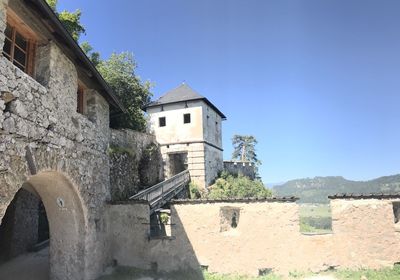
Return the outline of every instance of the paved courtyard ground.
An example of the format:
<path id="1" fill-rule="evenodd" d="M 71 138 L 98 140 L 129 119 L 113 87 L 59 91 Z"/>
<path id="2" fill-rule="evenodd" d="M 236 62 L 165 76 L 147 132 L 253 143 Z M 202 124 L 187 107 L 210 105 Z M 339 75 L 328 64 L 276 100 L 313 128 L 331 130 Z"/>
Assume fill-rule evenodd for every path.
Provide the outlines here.
<path id="1" fill-rule="evenodd" d="M 20 256 L 6 263 L 0 265 L 0 279 L 5 280 L 49 280 L 49 251 L 47 247 L 41 251 Z"/>

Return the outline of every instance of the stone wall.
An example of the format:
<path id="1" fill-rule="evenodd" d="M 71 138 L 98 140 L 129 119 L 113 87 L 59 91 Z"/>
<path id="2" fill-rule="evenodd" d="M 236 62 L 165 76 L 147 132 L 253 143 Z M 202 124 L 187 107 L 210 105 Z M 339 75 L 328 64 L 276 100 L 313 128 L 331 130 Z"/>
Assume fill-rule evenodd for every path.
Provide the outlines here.
<path id="1" fill-rule="evenodd" d="M 111 197 L 113 201 L 125 200 L 139 191 L 148 187 L 154 185 L 163 180 L 163 163 L 160 149 L 153 135 L 129 130 L 111 130 L 110 147 L 108 151 L 110 159 L 110 171 Z"/>
<path id="2" fill-rule="evenodd" d="M 129 224 L 129 230 L 118 229 L 120 241 L 114 238 L 113 242 L 118 250 L 113 256 L 120 264 L 147 269 L 156 263 L 159 270 L 167 271 L 191 268 L 197 270 L 202 266 L 207 267 L 210 272 L 258 275 L 262 271 L 273 271 L 279 274 L 286 274 L 293 271 L 309 271 L 318 272 L 333 268 L 349 269 L 390 267 L 400 261 L 400 238 L 399 227 L 394 222 L 392 200 L 367 199 L 369 200 L 333 200 L 331 204 L 333 217 L 333 234 L 309 235 L 301 234 L 299 224 L 299 206 L 293 202 L 253 201 L 222 202 L 188 201 L 175 202 L 171 206 L 172 237 L 153 240 L 148 239 L 149 225 L 148 205 L 126 205 L 126 212 L 113 211 L 109 219 L 116 219 L 116 215 L 125 220 L 118 221 L 119 226 Z M 142 242 L 128 238 L 133 235 L 143 238 Z M 124 248 L 123 244 L 129 245 Z"/>
<path id="3" fill-rule="evenodd" d="M 255 166 L 249 162 L 231 161 L 225 161 L 223 162 L 224 168 L 224 170 L 231 174 L 233 174 L 238 175 L 238 174 L 249 177 L 251 179 L 255 179 Z"/>
<path id="4" fill-rule="evenodd" d="M 76 112 L 78 76 L 84 75 L 66 55 L 54 40 L 44 45 L 40 45 L 37 50 L 35 79 L 20 71 L 0 54 L 0 222 L 18 190 L 23 187 L 41 198 L 45 204 L 49 217 L 51 235 L 50 250 L 50 272 L 52 279 L 93 279 L 112 261 L 107 254 L 106 224 L 103 218 L 105 201 L 109 201 L 109 162 L 107 152 L 109 137 L 109 111 L 108 104 L 102 96 L 93 90 L 94 99 L 91 109 L 97 118 L 89 118 Z M 6 15 L 6 1 L 0 0 L 0 46 L 3 46 Z M 10 0 L 10 6 L 20 9 L 25 8 L 24 3 L 17 0 Z M 38 19 L 35 26 L 41 26 Z M 29 15 L 27 8 L 24 15 Z"/>

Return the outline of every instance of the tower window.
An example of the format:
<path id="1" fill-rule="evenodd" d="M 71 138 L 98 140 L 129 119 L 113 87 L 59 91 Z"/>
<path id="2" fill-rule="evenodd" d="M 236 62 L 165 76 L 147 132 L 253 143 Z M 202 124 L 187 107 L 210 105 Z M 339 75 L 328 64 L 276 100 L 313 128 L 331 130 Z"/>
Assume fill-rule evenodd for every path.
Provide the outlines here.
<path id="1" fill-rule="evenodd" d="M 166 125 L 166 117 L 160 117 L 159 120 L 159 127 L 165 127 Z"/>
<path id="2" fill-rule="evenodd" d="M 189 114 L 184 114 L 184 124 L 191 123 L 191 115 Z"/>

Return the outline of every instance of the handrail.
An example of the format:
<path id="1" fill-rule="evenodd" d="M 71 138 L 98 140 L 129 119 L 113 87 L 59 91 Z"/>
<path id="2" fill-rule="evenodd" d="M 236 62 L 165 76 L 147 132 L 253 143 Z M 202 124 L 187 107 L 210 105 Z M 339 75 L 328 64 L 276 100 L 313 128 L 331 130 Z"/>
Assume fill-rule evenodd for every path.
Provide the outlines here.
<path id="1" fill-rule="evenodd" d="M 144 190 L 133 196 L 128 199 L 133 200 L 144 200 L 148 201 L 150 205 L 164 197 L 166 195 L 170 194 L 172 190 L 176 189 L 181 186 L 188 183 L 190 180 L 190 175 L 188 170 L 186 170 L 168 179 L 149 188 Z"/>

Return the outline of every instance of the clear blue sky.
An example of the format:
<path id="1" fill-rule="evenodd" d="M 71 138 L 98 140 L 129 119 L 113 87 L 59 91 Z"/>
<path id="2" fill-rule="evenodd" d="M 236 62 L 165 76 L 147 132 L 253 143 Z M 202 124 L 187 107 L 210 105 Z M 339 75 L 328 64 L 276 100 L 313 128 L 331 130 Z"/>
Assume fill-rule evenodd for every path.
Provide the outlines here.
<path id="1" fill-rule="evenodd" d="M 154 92 L 156 97 L 185 81 L 193 88 L 208 98 L 228 116 L 223 128 L 224 157 L 229 160 L 232 150 L 230 140 L 233 134 L 252 134 L 259 140 L 257 151 L 263 163 L 260 172 L 264 182 L 279 182 L 297 178 L 332 175 L 341 175 L 350 179 L 365 179 L 400 173 L 400 0 L 244 0 L 144 0 L 140 1 L 122 0 L 107 1 L 59 0 L 59 8 L 71 10 L 79 8 L 83 11 L 82 21 L 88 31 L 82 40 L 88 40 L 106 59 L 112 52 L 133 51 L 138 64 L 138 73 L 142 79 L 155 82 Z"/>

